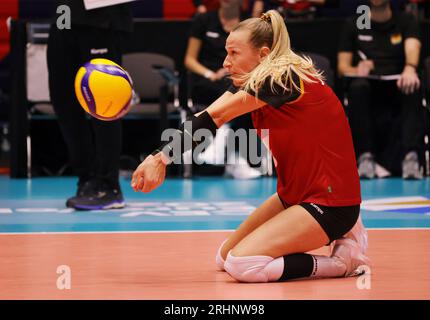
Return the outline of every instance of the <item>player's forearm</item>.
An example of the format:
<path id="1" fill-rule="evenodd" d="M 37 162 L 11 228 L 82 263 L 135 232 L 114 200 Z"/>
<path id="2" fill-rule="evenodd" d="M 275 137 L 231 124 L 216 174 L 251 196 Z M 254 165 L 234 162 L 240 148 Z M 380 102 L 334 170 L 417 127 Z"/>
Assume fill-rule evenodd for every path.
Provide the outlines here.
<path id="1" fill-rule="evenodd" d="M 166 165 L 182 157 L 180 156 L 185 152 L 193 149 L 203 141 L 197 139 L 194 133 L 202 128 L 207 130 L 206 134 L 211 134 L 215 136 L 218 127 L 209 114 L 205 110 L 197 116 L 194 115 L 188 118 L 175 132 L 170 141 L 166 141 L 150 155 L 160 157 Z"/>
<path id="2" fill-rule="evenodd" d="M 224 124 L 244 114 L 249 113 L 257 109 L 262 107 L 268 103 L 263 101 L 256 98 L 255 96 L 248 93 L 243 90 L 240 90 L 234 94 L 227 92 L 216 101 L 207 108 L 206 110 L 210 115 L 214 122 L 219 127 Z"/>

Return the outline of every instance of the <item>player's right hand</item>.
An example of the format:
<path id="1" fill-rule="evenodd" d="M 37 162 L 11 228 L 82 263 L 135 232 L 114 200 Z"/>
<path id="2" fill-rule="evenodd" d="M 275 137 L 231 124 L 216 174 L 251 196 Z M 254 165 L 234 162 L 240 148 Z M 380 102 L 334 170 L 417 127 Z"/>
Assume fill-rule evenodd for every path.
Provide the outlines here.
<path id="1" fill-rule="evenodd" d="M 154 156 L 150 155 L 137 167 L 132 176 L 131 187 L 136 191 L 140 191 L 145 193 L 149 193 L 161 185 L 164 181 L 166 173 L 166 165 L 163 161 L 161 152 Z"/>

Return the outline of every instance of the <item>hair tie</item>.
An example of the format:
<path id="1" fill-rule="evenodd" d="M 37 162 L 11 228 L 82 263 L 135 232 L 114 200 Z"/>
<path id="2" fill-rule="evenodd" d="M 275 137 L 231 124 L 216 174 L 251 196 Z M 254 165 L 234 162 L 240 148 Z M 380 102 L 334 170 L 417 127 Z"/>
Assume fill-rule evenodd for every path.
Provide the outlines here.
<path id="1" fill-rule="evenodd" d="M 259 18 L 263 21 L 268 22 L 266 23 L 271 23 L 271 19 L 269 14 L 267 13 L 262 13 L 261 17 Z"/>

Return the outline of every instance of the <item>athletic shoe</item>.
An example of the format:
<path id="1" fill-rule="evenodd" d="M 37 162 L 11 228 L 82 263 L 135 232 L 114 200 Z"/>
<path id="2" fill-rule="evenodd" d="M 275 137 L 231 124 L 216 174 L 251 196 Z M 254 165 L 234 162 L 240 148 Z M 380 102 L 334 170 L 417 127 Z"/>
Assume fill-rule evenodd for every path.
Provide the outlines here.
<path id="1" fill-rule="evenodd" d="M 243 180 L 259 178 L 262 175 L 260 171 L 254 168 L 250 167 L 246 159 L 240 156 L 236 159 L 231 158 L 235 155 L 231 155 L 233 156 L 229 156 L 229 161 L 225 168 L 225 175 L 232 177 L 235 179 Z"/>
<path id="2" fill-rule="evenodd" d="M 214 138 L 209 145 L 204 151 L 197 155 L 197 160 L 201 163 L 220 166 L 225 164 L 225 151 L 227 144 L 227 140 L 229 132 L 229 124 L 225 124 L 218 129 Z"/>
<path id="3" fill-rule="evenodd" d="M 335 245 L 333 250 L 332 257 L 337 259 L 343 263 L 346 267 L 346 271 L 343 277 L 351 277 L 360 275 L 364 273 L 364 271 L 361 267 L 370 265 L 370 260 L 366 255 L 362 253 L 362 250 L 357 242 L 349 238 L 342 238 L 335 241 Z"/>
<path id="4" fill-rule="evenodd" d="M 366 152 L 361 155 L 360 156 L 358 160 L 358 170 L 360 178 L 371 179 L 375 178 L 376 174 L 376 165 L 373 156 L 370 152 Z"/>
<path id="5" fill-rule="evenodd" d="M 390 171 L 389 171 L 384 167 L 376 162 L 375 165 L 376 163 L 375 169 L 375 173 L 378 178 L 384 178 L 388 177 L 392 175 Z"/>
<path id="6" fill-rule="evenodd" d="M 413 151 L 410 151 L 405 157 L 402 163 L 402 175 L 403 179 L 419 180 L 423 178 L 423 173 L 420 167 L 418 156 L 417 152 Z"/>
<path id="7" fill-rule="evenodd" d="M 78 198 L 85 197 L 92 195 L 97 189 L 98 185 L 97 180 L 93 179 L 94 180 L 89 180 L 84 183 L 78 184 L 78 188 L 75 196 L 72 197 L 66 200 L 66 207 L 70 208 L 74 208 L 74 206 Z"/>
<path id="8" fill-rule="evenodd" d="M 74 208 L 78 210 L 100 210 L 117 209 L 124 208 L 125 204 L 122 193 L 119 189 L 114 189 L 103 187 L 105 188 L 100 188 L 93 194 L 89 196 L 85 197 L 78 197 L 74 204 Z"/>

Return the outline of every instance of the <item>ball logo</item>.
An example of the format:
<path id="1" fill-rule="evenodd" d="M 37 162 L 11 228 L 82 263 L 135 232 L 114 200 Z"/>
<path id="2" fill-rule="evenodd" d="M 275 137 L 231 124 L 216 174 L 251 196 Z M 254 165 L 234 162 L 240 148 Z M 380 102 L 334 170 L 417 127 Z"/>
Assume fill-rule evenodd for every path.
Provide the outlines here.
<path id="1" fill-rule="evenodd" d="M 89 100 L 90 102 L 91 98 L 91 97 L 88 92 L 88 89 L 84 87 L 83 90 L 86 100 Z"/>

